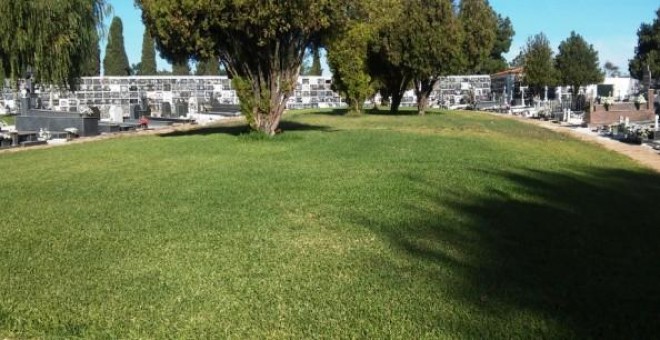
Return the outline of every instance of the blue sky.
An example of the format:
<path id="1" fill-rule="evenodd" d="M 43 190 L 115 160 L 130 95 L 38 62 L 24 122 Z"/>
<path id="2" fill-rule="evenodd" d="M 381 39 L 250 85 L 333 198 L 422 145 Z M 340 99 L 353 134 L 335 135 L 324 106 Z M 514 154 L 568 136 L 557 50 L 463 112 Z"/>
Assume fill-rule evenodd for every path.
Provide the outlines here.
<path id="1" fill-rule="evenodd" d="M 636 32 L 642 22 L 651 23 L 655 16 L 655 12 L 660 6 L 657 0 L 490 0 L 492 7 L 499 13 L 510 18 L 516 32 L 510 52 L 505 56 L 510 60 L 517 55 L 530 36 L 543 32 L 549 39 L 555 51 L 561 41 L 565 39 L 574 31 L 582 36 L 599 51 L 600 62 L 611 61 L 623 71 L 627 72 L 627 61 L 632 58 L 637 40 Z M 144 30 L 139 11 L 134 5 L 133 0 L 108 0 L 114 10 L 113 14 L 120 17 L 123 21 L 126 50 L 131 64 L 138 63 L 140 59 L 142 38 Z M 171 69 L 165 60 L 159 59 L 158 69 Z M 101 50 L 103 55 L 106 43 L 102 42 Z M 108 27 L 112 18 L 107 18 Z"/>

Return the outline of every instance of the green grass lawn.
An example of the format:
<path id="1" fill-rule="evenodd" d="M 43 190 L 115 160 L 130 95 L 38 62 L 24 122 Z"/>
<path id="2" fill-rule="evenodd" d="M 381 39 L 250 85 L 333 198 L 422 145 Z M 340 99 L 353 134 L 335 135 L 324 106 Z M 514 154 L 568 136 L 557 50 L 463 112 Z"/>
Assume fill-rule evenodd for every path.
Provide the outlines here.
<path id="1" fill-rule="evenodd" d="M 244 134 L 240 125 L 167 135 L 121 138 L 26 152 L 0 154 L 0 338 L 342 338 L 651 338 L 660 334 L 660 176 L 617 154 L 588 143 L 513 120 L 470 112 L 435 113 L 427 116 L 374 114 L 353 118 L 324 112 L 288 114 L 282 126 L 285 132 L 270 140 Z"/>
<path id="2" fill-rule="evenodd" d="M 15 116 L 11 115 L 0 115 L 0 121 L 1 121 L 8 125 L 14 125 L 15 123 Z"/>

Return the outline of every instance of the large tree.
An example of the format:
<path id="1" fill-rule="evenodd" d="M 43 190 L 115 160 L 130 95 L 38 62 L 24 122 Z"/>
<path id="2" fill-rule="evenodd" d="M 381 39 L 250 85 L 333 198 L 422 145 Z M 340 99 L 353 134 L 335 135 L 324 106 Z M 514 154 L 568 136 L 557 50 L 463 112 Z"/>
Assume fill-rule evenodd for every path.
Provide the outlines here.
<path id="1" fill-rule="evenodd" d="M 533 94 L 540 94 L 542 89 L 546 86 L 554 86 L 557 82 L 557 72 L 554 65 L 553 52 L 548 39 L 542 32 L 529 38 L 523 52 L 524 57 L 523 61 L 524 71 L 524 83 L 528 85 Z"/>
<path id="2" fill-rule="evenodd" d="M 401 6 L 402 0 L 364 0 L 351 2 L 345 12 L 345 25 L 335 30 L 322 41 L 326 49 L 328 62 L 333 75 L 333 87 L 345 97 L 349 105 L 349 111 L 352 115 L 361 113 L 364 101 L 373 96 L 379 86 L 379 81 L 371 77 L 369 73 L 368 53 L 370 45 L 376 37 L 381 27 L 385 27 L 392 24 L 398 16 Z"/>
<path id="3" fill-rule="evenodd" d="M 464 63 L 463 72 L 470 74 L 481 74 L 487 72 L 485 66 L 494 47 L 497 37 L 498 23 L 496 15 L 493 9 L 489 5 L 487 0 L 461 0 L 459 6 L 459 16 L 463 29 L 464 34 L 463 45 L 463 61 Z"/>
<path id="4" fill-rule="evenodd" d="M 598 52 L 577 33 L 571 32 L 570 36 L 559 44 L 559 51 L 556 57 L 556 68 L 558 72 L 560 85 L 572 87 L 573 93 L 577 94 L 581 86 L 603 82 L 603 74 L 600 69 L 599 64 Z M 577 95 L 573 97 L 577 100 Z"/>
<path id="5" fill-rule="evenodd" d="M 170 60 L 181 60 L 191 58 L 202 60 L 217 55 L 231 76 L 240 101 L 242 110 L 252 128 L 269 135 L 275 134 L 287 102 L 295 87 L 305 52 L 312 41 L 316 41 L 331 30 L 340 29 L 347 13 L 356 2 L 349 0 L 322 0 L 273 1 L 251 0 L 182 1 L 166 0 L 136 0 L 136 4 L 142 9 L 142 18 L 154 38 L 162 54 Z"/>
<path id="6" fill-rule="evenodd" d="M 327 41 L 328 51 L 328 63 L 333 75 L 333 90 L 339 92 L 346 98 L 349 108 L 349 113 L 353 115 L 361 114 L 364 102 L 367 98 L 371 97 L 375 90 L 373 86 L 373 80 L 368 72 L 367 54 L 369 43 L 373 38 L 374 28 L 369 22 L 356 22 L 352 24 L 350 29 L 344 31 L 340 34 L 335 35 Z"/>
<path id="7" fill-rule="evenodd" d="M 145 30 L 143 37 L 141 59 L 139 66 L 139 75 L 157 75 L 157 67 L 155 47 L 155 43 L 148 30 Z"/>
<path id="8" fill-rule="evenodd" d="M 398 21 L 395 25 L 388 26 L 381 29 L 377 38 L 372 43 L 368 51 L 368 68 L 370 76 L 375 80 L 375 84 L 384 100 L 390 104 L 390 112 L 395 114 L 398 110 L 404 94 L 411 84 L 413 77 L 411 70 L 406 67 L 403 62 L 403 42 L 398 35 L 402 33 L 400 29 L 402 27 Z"/>
<path id="9" fill-rule="evenodd" d="M 100 76 L 101 70 L 100 54 L 99 35 L 96 29 L 93 33 L 94 40 L 93 38 L 94 42 L 89 46 L 90 50 L 90 55 L 85 61 L 84 59 L 81 72 L 81 76 Z"/>
<path id="10" fill-rule="evenodd" d="M 109 76 L 127 76 L 131 74 L 131 69 L 125 49 L 123 33 L 123 23 L 119 17 L 114 17 L 111 24 L 108 39 L 105 56 L 103 61 L 104 71 L 104 75 Z"/>
<path id="11" fill-rule="evenodd" d="M 644 23 L 641 25 L 637 33 L 638 37 L 638 41 L 635 50 L 635 55 L 629 64 L 629 70 L 632 77 L 640 80 L 644 79 L 644 75 L 650 70 L 652 77 L 656 79 L 660 78 L 660 7 L 656 12 L 656 16 L 652 24 Z"/>
<path id="12" fill-rule="evenodd" d="M 405 91 L 409 89 L 409 85 L 413 80 L 418 102 L 418 112 L 423 115 L 428 106 L 428 99 L 440 77 L 459 72 L 461 67 L 462 29 L 454 11 L 451 0 L 408 0 L 402 2 L 402 10 L 392 24 L 382 26 L 372 43 L 369 55 L 369 65 L 370 73 L 380 87 L 381 95 L 391 96 L 391 111 L 396 113 Z"/>
<path id="13" fill-rule="evenodd" d="M 23 76 L 28 67 L 35 71 L 34 76 L 37 82 L 74 85 L 75 81 L 83 72 L 85 61 L 94 58 L 94 45 L 98 43 L 98 31 L 101 27 L 103 19 L 108 8 L 105 0 L 78 0 L 60 1 L 44 0 L 14 1 L 2 0 L 0 4 L 0 78 L 9 77 L 15 79 Z"/>
<path id="14" fill-rule="evenodd" d="M 406 8 L 412 17 L 416 17 L 420 20 L 412 20 L 407 26 L 408 44 L 407 49 L 406 64 L 412 71 L 417 99 L 418 113 L 423 116 L 429 105 L 428 100 L 438 81 L 444 76 L 459 73 L 465 65 L 466 55 L 464 40 L 467 33 L 462 26 L 463 22 L 454 14 L 452 0 L 416 0 L 410 2 Z"/>
<path id="15" fill-rule="evenodd" d="M 420 115 L 424 115 L 429 104 L 428 99 L 441 77 L 460 72 L 465 61 L 462 48 L 464 30 L 453 8 L 452 0 L 413 0 L 405 2 L 404 8 L 392 46 L 396 47 L 398 53 L 389 53 L 393 57 L 401 56 L 401 64 L 410 74 L 413 80 L 415 92 L 417 99 L 417 110 Z"/>
<path id="16" fill-rule="evenodd" d="M 503 55 L 509 52 L 515 33 L 511 20 L 507 17 L 502 17 L 499 13 L 497 16 L 497 25 L 496 38 L 489 56 L 484 62 L 482 68 L 482 72 L 492 74 L 506 69 L 508 65 L 506 60 Z"/>

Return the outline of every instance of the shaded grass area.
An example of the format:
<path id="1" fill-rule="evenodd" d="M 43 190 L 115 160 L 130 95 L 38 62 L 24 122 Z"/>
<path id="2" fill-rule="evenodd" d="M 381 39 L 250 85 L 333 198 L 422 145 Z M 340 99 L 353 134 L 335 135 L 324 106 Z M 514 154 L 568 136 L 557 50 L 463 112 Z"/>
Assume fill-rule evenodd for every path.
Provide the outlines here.
<path id="1" fill-rule="evenodd" d="M 241 338 L 391 338 L 567 338 L 648 338 L 660 333 L 660 247 L 659 176 L 610 151 L 532 126 L 477 113 L 437 113 L 425 117 L 374 115 L 347 118 L 334 113 L 289 113 L 284 133 L 268 140 L 244 133 L 240 125 L 169 135 L 110 140 L 50 149 L 0 155 L 0 186 L 3 198 L 0 237 L 0 337 L 166 338 L 234 337 Z"/>

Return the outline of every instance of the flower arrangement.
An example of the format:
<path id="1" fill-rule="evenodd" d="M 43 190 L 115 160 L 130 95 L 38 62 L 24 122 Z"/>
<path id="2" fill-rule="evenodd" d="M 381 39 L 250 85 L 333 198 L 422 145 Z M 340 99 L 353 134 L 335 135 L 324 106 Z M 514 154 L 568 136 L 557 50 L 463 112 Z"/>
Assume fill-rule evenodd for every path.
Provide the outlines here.
<path id="1" fill-rule="evenodd" d="M 634 101 L 634 104 L 637 110 L 639 110 L 642 104 L 646 104 L 647 102 L 643 95 L 641 95 L 641 94 L 637 96 Z"/>

